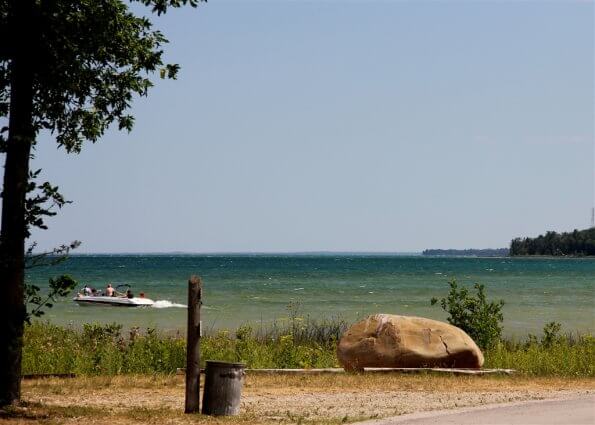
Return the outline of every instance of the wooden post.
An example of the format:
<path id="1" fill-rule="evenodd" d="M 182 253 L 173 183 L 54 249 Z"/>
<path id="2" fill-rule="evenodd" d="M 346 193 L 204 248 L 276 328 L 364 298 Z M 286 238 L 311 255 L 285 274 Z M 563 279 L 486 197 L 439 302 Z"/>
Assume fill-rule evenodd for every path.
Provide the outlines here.
<path id="1" fill-rule="evenodd" d="M 188 282 L 188 304 L 186 370 L 185 407 L 185 413 L 197 413 L 201 410 L 199 408 L 200 392 L 200 338 L 201 334 L 200 323 L 200 312 L 202 293 L 202 284 L 201 280 L 198 276 L 192 275 Z"/>

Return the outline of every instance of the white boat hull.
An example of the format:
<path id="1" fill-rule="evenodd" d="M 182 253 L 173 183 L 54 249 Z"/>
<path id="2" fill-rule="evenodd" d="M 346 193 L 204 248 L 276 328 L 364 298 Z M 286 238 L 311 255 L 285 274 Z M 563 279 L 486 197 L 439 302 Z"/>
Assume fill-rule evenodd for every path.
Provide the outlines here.
<path id="1" fill-rule="evenodd" d="M 138 297 L 130 298 L 120 297 L 98 296 L 91 296 L 79 295 L 72 300 L 81 306 L 108 306 L 131 307 L 138 307 L 151 306 L 155 303 L 153 300 L 146 298 L 136 298 Z"/>

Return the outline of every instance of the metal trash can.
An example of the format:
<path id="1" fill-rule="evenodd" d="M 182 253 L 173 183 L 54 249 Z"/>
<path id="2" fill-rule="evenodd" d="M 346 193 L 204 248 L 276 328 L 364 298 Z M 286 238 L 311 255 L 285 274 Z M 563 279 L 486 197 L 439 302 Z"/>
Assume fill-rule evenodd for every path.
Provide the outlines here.
<path id="1" fill-rule="evenodd" d="M 245 373 L 245 364 L 216 361 L 207 361 L 206 365 L 204 390 L 202 408 L 202 413 L 208 415 L 239 415 L 241 394 Z"/>

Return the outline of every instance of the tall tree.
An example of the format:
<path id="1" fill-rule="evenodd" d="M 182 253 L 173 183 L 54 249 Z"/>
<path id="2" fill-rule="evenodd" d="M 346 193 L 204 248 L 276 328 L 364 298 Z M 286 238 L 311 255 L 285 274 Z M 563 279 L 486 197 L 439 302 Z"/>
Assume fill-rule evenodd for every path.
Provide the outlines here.
<path id="1" fill-rule="evenodd" d="M 79 153 L 84 141 L 96 142 L 113 123 L 121 130 L 131 130 L 135 118 L 128 113 L 134 95 L 145 96 L 152 85 L 150 77 L 157 70 L 162 78 L 175 78 L 179 67 L 174 64 L 163 64 L 163 45 L 168 42 L 162 33 L 154 29 L 149 19 L 134 14 L 123 0 L 0 0 L 0 119 L 8 117 L 8 126 L 0 129 L 0 148 L 5 157 L 0 238 L 0 377 L 0 406 L 20 400 L 21 359 L 24 323 L 26 315 L 24 280 L 26 239 L 32 226 L 45 228 L 43 216 L 52 214 L 39 204 L 46 200 L 60 201 L 61 197 L 49 183 L 37 184 L 31 180 L 39 173 L 30 171 L 29 164 L 39 131 L 47 130 L 54 136 L 58 145 L 70 153 Z M 129 0 L 148 6 L 159 16 L 170 8 L 188 5 L 195 7 L 203 0 Z M 31 192 L 42 192 L 42 197 Z"/>

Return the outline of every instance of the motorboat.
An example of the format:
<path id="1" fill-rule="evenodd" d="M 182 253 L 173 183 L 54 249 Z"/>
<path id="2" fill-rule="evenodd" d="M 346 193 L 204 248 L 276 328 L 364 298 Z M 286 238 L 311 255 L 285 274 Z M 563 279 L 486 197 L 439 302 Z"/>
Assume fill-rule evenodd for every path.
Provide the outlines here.
<path id="1" fill-rule="evenodd" d="M 152 306 L 155 302 L 150 299 L 142 297 L 136 297 L 130 298 L 119 296 L 96 296 L 80 295 L 80 294 L 72 300 L 81 306 L 116 306 L 133 307 Z"/>
<path id="2" fill-rule="evenodd" d="M 142 292 L 140 297 L 128 297 L 117 290 L 123 287 L 130 289 L 130 285 L 125 284 L 123 285 L 117 285 L 115 293 L 117 295 L 112 296 L 102 295 L 94 295 L 83 292 L 79 292 L 73 300 L 76 303 L 81 306 L 107 306 L 130 307 L 144 307 L 153 305 L 154 301 L 145 297 Z"/>

